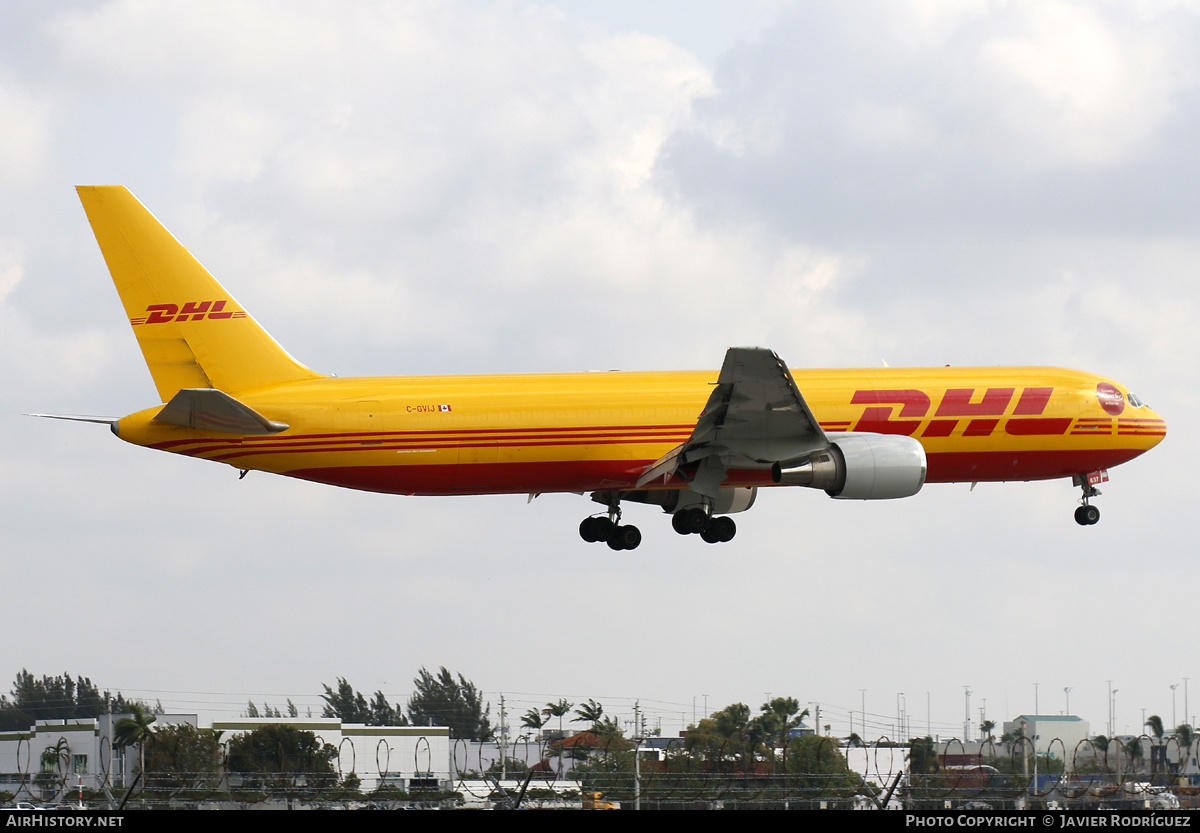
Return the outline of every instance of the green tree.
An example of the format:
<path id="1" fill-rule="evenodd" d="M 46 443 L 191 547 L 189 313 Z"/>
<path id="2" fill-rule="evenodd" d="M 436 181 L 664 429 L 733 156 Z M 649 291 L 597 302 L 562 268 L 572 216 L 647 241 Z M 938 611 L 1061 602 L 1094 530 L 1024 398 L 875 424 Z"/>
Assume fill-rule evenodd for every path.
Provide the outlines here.
<path id="1" fill-rule="evenodd" d="M 339 678 L 336 692 L 325 683 L 322 698 L 325 702 L 323 717 L 338 717 L 344 723 L 359 723 L 376 726 L 402 726 L 409 725 L 408 720 L 399 704 L 392 705 L 381 690 L 377 690 L 369 702 L 363 694 L 352 687 L 345 678 Z M 295 709 L 289 700 L 289 712 Z"/>
<path id="2" fill-rule="evenodd" d="M 1123 750 L 1129 759 L 1128 766 L 1131 771 L 1139 769 L 1144 759 L 1144 755 L 1140 736 L 1131 738 L 1129 741 L 1123 744 Z"/>
<path id="3" fill-rule="evenodd" d="M 542 711 L 547 717 L 557 717 L 559 720 L 559 730 L 561 736 L 563 734 L 562 718 L 572 709 L 573 705 L 564 698 L 556 702 L 548 702 Z"/>
<path id="4" fill-rule="evenodd" d="M 56 677 L 44 676 L 39 679 L 23 668 L 15 680 L 10 697 L 0 696 L 0 731 L 25 730 L 39 720 L 87 719 L 110 713 L 125 713 L 129 706 L 120 693 L 114 698 L 108 691 L 101 693 L 88 677 L 73 678 L 69 673 Z"/>
<path id="5" fill-rule="evenodd" d="M 146 791 L 166 796 L 182 795 L 188 798 L 199 798 L 216 791 L 220 786 L 223 755 L 220 743 L 220 733 L 211 729 L 201 729 L 186 723 L 159 726 L 154 733 L 154 742 L 149 748 L 145 765 Z"/>
<path id="6" fill-rule="evenodd" d="M 402 708 L 398 703 L 394 705 L 389 703 L 381 690 L 377 690 L 370 703 L 370 709 L 367 722 L 368 725 L 385 726 L 408 726 L 409 722 Z"/>
<path id="7" fill-rule="evenodd" d="M 600 724 L 604 716 L 603 706 L 598 702 L 589 698 L 586 704 L 581 704 L 575 710 L 576 717 L 570 722 L 586 722 L 593 728 Z"/>
<path id="8" fill-rule="evenodd" d="M 775 749 L 786 744 L 792 730 L 798 727 L 809 714 L 807 707 L 801 712 L 799 702 L 793 697 L 778 697 L 762 705 L 761 714 L 752 721 L 749 727 L 750 737 Z"/>
<path id="9" fill-rule="evenodd" d="M 435 677 L 422 666 L 414 682 L 415 690 L 407 705 L 408 717 L 412 725 L 440 725 L 449 727 L 453 738 L 479 741 L 492 740 L 493 730 L 489 720 L 490 706 L 485 707 L 478 689 L 460 673 L 456 681 L 453 674 L 443 666 Z"/>
<path id="10" fill-rule="evenodd" d="M 1195 735 L 1191 726 L 1186 723 L 1180 723 L 1171 735 L 1177 747 L 1178 753 L 1176 760 L 1179 762 L 1185 762 L 1190 756 L 1190 751 L 1195 739 Z"/>
<path id="11" fill-rule="evenodd" d="M 788 784 L 800 790 L 802 795 L 813 797 L 829 797 L 833 795 L 847 795 L 858 790 L 859 779 L 850 769 L 835 740 L 827 736 L 807 735 L 789 741 L 784 756 L 785 771 Z"/>
<path id="12" fill-rule="evenodd" d="M 64 786 L 70 760 L 70 748 L 66 739 L 60 737 L 55 746 L 44 749 L 40 757 L 40 766 L 39 771 L 33 779 L 35 784 L 44 791 L 57 791 Z"/>
<path id="13" fill-rule="evenodd" d="M 367 723 L 370 715 L 370 708 L 364 696 L 353 688 L 345 678 L 339 677 L 337 691 L 333 691 L 327 684 L 323 684 L 324 692 L 322 698 L 325 702 L 322 716 L 328 718 L 338 718 L 344 723 Z"/>
<path id="14" fill-rule="evenodd" d="M 941 767 L 931 735 L 921 738 L 915 738 L 910 740 L 908 760 L 910 773 L 920 775 L 932 774 L 938 772 Z"/>
<path id="15" fill-rule="evenodd" d="M 695 764 L 708 769 L 727 769 L 733 766 L 739 756 L 746 755 L 745 767 L 750 765 L 749 734 L 751 709 L 744 703 L 735 703 L 700 720 L 698 724 L 689 727 L 681 750 L 682 760 L 690 765 Z"/>
<path id="16" fill-rule="evenodd" d="M 147 713 L 140 705 L 135 703 L 130 705 L 130 716 L 119 719 L 114 727 L 112 744 L 115 749 L 122 750 L 130 746 L 137 746 L 139 751 L 139 773 L 145 773 L 145 756 L 147 744 L 152 744 L 154 737 L 152 726 L 156 719 L 156 715 Z"/>
<path id="17" fill-rule="evenodd" d="M 1150 729 L 1152 741 L 1151 750 L 1151 774 L 1157 774 L 1165 752 L 1164 745 L 1165 728 L 1161 717 L 1157 715 L 1151 715 L 1144 725 Z"/>
<path id="18" fill-rule="evenodd" d="M 313 733 L 282 724 L 271 724 L 231 738 L 228 744 L 228 771 L 239 783 L 231 786 L 277 795 L 310 798 L 335 787 L 337 780 L 333 763 L 338 751 L 332 745 L 321 743 Z"/>
<path id="19" fill-rule="evenodd" d="M 541 711 L 535 708 L 530 708 L 521 718 L 523 727 L 528 728 L 540 733 L 545 724 L 549 721 L 549 715 L 543 715 Z"/>

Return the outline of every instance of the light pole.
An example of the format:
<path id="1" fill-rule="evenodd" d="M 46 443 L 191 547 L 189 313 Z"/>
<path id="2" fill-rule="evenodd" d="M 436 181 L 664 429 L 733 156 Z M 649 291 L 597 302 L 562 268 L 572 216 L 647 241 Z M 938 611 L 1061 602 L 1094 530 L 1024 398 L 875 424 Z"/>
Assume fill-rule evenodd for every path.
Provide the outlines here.
<path id="1" fill-rule="evenodd" d="M 965 717 L 963 738 L 964 742 L 970 739 L 970 724 L 971 720 L 970 711 L 970 696 L 973 693 L 969 685 L 964 685 L 965 703 Z"/>
<path id="2" fill-rule="evenodd" d="M 866 724 L 865 697 L 866 689 L 860 689 L 861 700 L 862 727 L 863 731 L 861 737 L 865 743 L 867 737 Z"/>
<path id="3" fill-rule="evenodd" d="M 1176 718 L 1176 690 L 1179 684 L 1171 684 L 1170 688 L 1172 692 L 1172 730 L 1177 727 Z"/>
<path id="4" fill-rule="evenodd" d="M 1107 722 L 1107 733 L 1109 738 L 1111 738 L 1113 734 L 1113 705 L 1112 707 L 1113 696 L 1112 681 L 1108 679 Z"/>
<path id="5" fill-rule="evenodd" d="M 1071 687 L 1064 687 L 1063 691 L 1064 691 L 1066 698 L 1066 709 L 1065 714 L 1069 716 L 1071 714 L 1069 704 L 1069 695 L 1072 689 Z"/>

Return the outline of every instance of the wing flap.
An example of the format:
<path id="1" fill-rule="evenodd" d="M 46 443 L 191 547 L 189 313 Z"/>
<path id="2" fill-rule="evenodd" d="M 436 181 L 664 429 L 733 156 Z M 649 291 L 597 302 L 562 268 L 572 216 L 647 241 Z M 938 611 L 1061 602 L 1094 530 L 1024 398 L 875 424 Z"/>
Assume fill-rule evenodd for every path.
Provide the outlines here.
<path id="1" fill-rule="evenodd" d="M 786 463 L 828 446 L 829 442 L 799 390 L 785 363 L 772 351 L 766 348 L 742 347 L 728 350 L 718 378 L 689 439 L 646 468 L 637 482 L 638 488 L 661 478 L 664 482 L 684 467 L 697 464 L 694 472 L 688 472 L 691 491 L 710 497 L 716 497 L 729 469 L 765 468 L 775 463 Z"/>

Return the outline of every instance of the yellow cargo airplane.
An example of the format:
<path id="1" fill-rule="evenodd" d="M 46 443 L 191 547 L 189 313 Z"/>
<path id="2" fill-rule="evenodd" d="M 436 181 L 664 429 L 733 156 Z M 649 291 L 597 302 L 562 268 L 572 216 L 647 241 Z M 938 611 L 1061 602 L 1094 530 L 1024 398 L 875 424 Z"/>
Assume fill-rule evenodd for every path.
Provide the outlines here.
<path id="1" fill-rule="evenodd" d="M 871 500 L 912 496 L 927 482 L 1013 481 L 1072 478 L 1083 494 L 1074 516 L 1081 526 L 1097 523 L 1100 511 L 1090 502 L 1109 469 L 1151 449 L 1166 436 L 1165 421 L 1123 386 L 1109 379 L 1073 370 L 1036 367 L 822 370 L 791 370 L 768 348 L 730 348 L 719 372 L 637 372 L 429 377 L 333 378 L 311 371 L 286 353 L 127 189 L 119 186 L 86 186 L 77 189 L 162 401 L 123 418 L 59 417 L 107 423 L 119 438 L 138 445 L 225 463 L 243 472 L 258 470 L 355 489 L 407 495 L 586 493 L 608 509 L 581 522 L 580 536 L 618 550 L 638 547 L 642 533 L 621 521 L 621 502 L 653 504 L 672 514 L 673 529 L 715 543 L 731 540 L 737 530 L 730 514 L 750 509 L 759 487 L 803 485 L 837 498 Z"/>

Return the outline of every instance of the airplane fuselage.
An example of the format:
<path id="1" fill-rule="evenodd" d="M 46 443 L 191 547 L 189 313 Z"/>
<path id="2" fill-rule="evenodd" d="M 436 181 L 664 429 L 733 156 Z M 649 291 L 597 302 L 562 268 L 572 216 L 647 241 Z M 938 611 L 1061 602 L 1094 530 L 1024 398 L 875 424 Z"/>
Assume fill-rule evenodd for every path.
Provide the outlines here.
<path id="1" fill-rule="evenodd" d="M 279 434 L 240 437 L 155 422 L 160 406 L 121 419 L 116 433 L 124 440 L 153 448 L 344 487 L 397 494 L 443 495 L 497 493 L 584 492 L 631 488 L 647 465 L 689 438 L 717 375 L 715 371 L 665 372 L 616 372 L 430 377 L 318 378 L 240 393 L 240 401 L 290 428 Z M 1021 481 L 1069 477 L 1116 466 L 1155 446 L 1165 434 L 1165 422 L 1147 406 L 1132 404 L 1125 388 L 1106 378 L 1071 370 L 1031 367 L 980 368 L 791 370 L 823 431 L 910 435 L 926 448 L 929 482 Z M 725 485 L 772 485 L 769 468 L 730 471 Z M 686 483 L 675 477 L 659 488 L 685 488 Z"/>
<path id="2" fill-rule="evenodd" d="M 79 194 L 162 404 L 122 418 L 63 417 L 108 423 L 123 440 L 156 449 L 353 489 L 414 495 L 588 492 L 607 512 L 581 521 L 580 537 L 621 551 L 639 546 L 641 532 L 621 519 L 622 502 L 658 505 L 671 515 L 674 530 L 715 544 L 732 540 L 737 527 L 729 515 L 750 509 L 758 486 L 804 486 L 841 499 L 881 500 L 912 496 L 927 482 L 1071 479 L 1083 489 L 1075 521 L 1095 525 L 1100 511 L 1090 503 L 1108 470 L 1161 442 L 1166 423 L 1119 383 L 1090 373 L 1041 367 L 791 370 L 766 347 L 729 347 L 720 371 L 360 378 L 325 377 L 293 359 L 128 190 L 119 186 L 80 186 Z"/>

